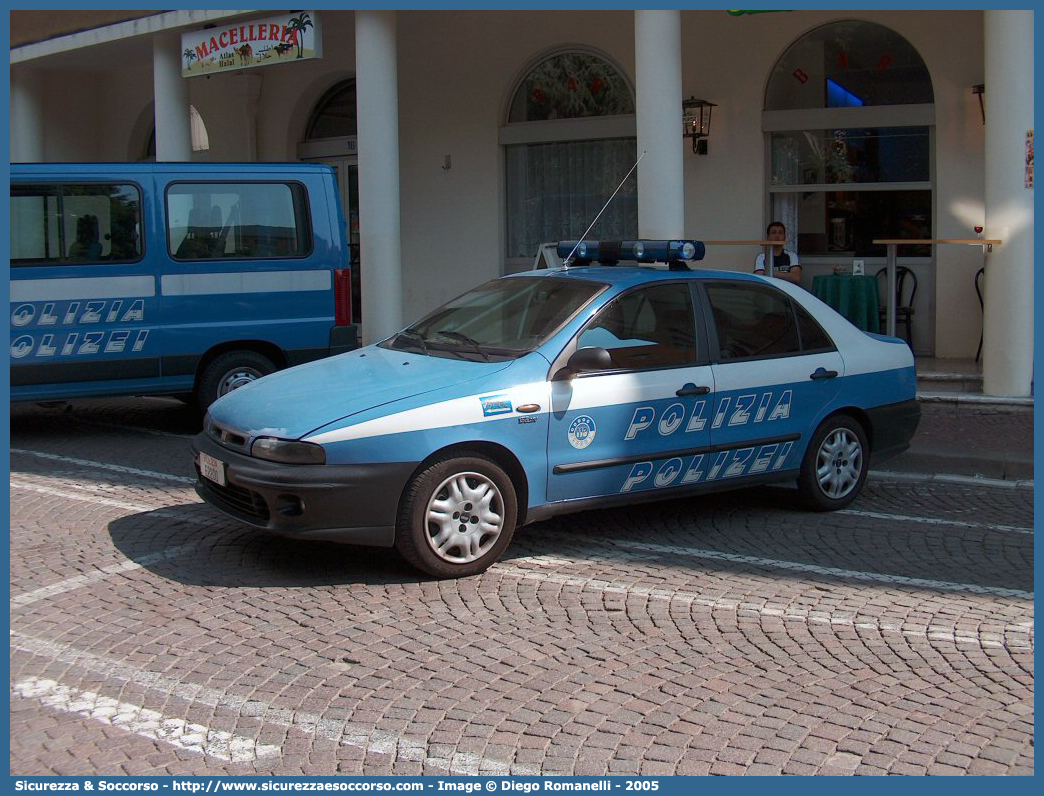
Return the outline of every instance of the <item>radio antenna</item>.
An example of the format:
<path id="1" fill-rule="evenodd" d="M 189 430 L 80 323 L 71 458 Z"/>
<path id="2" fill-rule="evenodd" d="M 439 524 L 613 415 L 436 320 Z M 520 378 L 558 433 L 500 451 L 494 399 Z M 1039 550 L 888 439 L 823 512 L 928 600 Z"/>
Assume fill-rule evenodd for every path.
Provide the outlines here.
<path id="1" fill-rule="evenodd" d="M 644 149 L 637 159 L 635 163 L 627 173 L 623 179 L 595 217 L 587 229 L 580 237 L 569 254 L 563 261 L 563 267 L 568 269 L 568 264 L 571 260 L 577 249 L 594 226 L 604 211 L 608 206 L 630 176 L 646 153 Z"/>

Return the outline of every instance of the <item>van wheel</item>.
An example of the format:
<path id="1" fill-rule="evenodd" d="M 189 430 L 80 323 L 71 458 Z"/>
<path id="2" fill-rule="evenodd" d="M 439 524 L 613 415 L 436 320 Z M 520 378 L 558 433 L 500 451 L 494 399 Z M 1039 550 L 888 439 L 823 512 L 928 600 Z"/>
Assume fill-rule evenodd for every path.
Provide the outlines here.
<path id="1" fill-rule="evenodd" d="M 445 458 L 422 471 L 408 484 L 400 509 L 396 530 L 395 546 L 403 557 L 417 569 L 439 578 L 459 578 L 481 573 L 497 560 L 510 542 L 517 521 L 517 497 L 510 478 L 493 460 L 478 455 Z"/>
<path id="2" fill-rule="evenodd" d="M 246 350 L 239 350 L 225 353 L 215 359 L 206 367 L 201 376 L 196 394 L 196 399 L 199 406 L 204 411 L 216 400 L 229 392 L 275 371 L 276 367 L 272 361 L 257 352 Z"/>
<path id="3" fill-rule="evenodd" d="M 825 420 L 816 431 L 806 451 L 798 479 L 798 487 L 805 502 L 810 508 L 820 511 L 828 511 L 840 509 L 848 505 L 857 497 L 863 486 L 868 472 L 869 447 L 864 430 L 859 422 L 847 415 L 836 415 Z"/>

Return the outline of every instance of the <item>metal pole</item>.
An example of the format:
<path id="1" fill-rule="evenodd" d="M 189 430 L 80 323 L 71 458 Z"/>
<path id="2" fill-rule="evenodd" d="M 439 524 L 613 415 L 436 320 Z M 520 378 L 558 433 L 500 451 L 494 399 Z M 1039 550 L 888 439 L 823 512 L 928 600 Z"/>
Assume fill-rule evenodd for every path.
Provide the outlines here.
<path id="1" fill-rule="evenodd" d="M 890 242 L 887 246 L 887 292 L 886 301 L 887 313 L 886 332 L 888 336 L 894 337 L 896 333 L 896 294 L 895 290 L 896 282 L 896 271 L 897 245 Z"/>
<path id="2" fill-rule="evenodd" d="M 774 247 L 770 245 L 766 247 L 767 254 L 766 259 L 766 273 L 768 277 L 774 276 Z"/>

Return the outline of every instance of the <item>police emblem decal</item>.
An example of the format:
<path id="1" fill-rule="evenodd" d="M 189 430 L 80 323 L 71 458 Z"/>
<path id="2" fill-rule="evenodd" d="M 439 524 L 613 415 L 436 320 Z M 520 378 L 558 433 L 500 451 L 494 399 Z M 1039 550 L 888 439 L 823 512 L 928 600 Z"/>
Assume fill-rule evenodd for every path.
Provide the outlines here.
<path id="1" fill-rule="evenodd" d="M 594 441 L 596 434 L 596 425 L 594 420 L 590 416 L 584 415 L 579 415 L 572 422 L 567 433 L 568 440 L 571 446 L 581 450 L 587 448 Z"/>

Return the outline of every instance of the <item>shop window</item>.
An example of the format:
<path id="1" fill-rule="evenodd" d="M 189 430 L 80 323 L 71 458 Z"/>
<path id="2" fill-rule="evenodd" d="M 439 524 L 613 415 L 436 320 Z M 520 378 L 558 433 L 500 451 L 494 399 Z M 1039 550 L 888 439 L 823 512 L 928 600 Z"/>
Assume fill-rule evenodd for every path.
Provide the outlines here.
<path id="1" fill-rule="evenodd" d="M 501 134 L 505 144 L 507 209 L 507 260 L 528 268 L 541 243 L 579 237 L 586 230 L 636 160 L 633 91 L 618 69 L 605 59 L 588 52 L 558 53 L 538 63 L 518 84 L 509 107 L 507 123 Z M 588 235 L 592 238 L 624 239 L 637 237 L 637 182 L 633 173 Z M 525 122 L 525 127 L 511 128 Z"/>
<path id="2" fill-rule="evenodd" d="M 773 69 L 765 96 L 765 129 L 769 130 L 771 214 L 787 226 L 789 243 L 803 257 L 841 255 L 884 256 L 884 247 L 871 244 L 874 238 L 932 238 L 932 123 L 934 117 L 932 84 L 927 68 L 916 50 L 900 35 L 882 26 L 862 21 L 847 21 L 821 26 L 790 46 Z M 906 247 L 905 256 L 928 256 L 928 247 Z M 816 124 L 801 125 L 801 110 L 814 112 Z"/>

